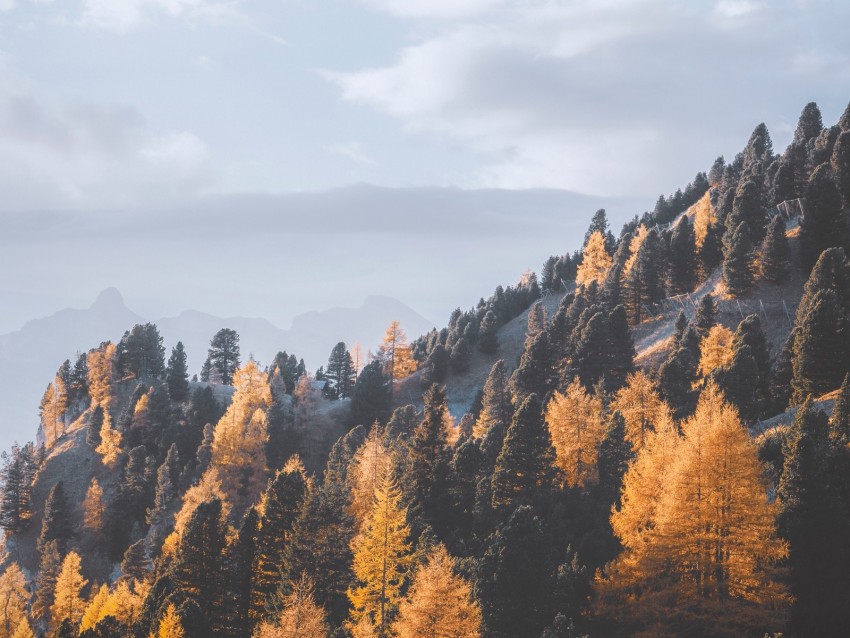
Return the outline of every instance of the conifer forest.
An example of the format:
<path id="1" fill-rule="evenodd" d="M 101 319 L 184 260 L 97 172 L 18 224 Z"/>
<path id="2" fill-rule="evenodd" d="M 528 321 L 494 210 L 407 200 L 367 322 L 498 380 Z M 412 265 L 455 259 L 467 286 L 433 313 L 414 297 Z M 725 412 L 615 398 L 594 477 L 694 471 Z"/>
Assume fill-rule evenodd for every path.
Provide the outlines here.
<path id="1" fill-rule="evenodd" d="M 722 157 L 617 230 L 602 208 L 591 214 L 581 250 L 539 257 L 541 267 L 452 312 L 443 327 L 412 336 L 395 320 L 371 351 L 340 340 L 318 370 L 309 370 L 296 350 L 263 362 L 241 349 L 239 332 L 225 326 L 211 335 L 203 367 L 190 370 L 183 341 L 167 345 L 155 323 L 129 325 L 119 341 L 104 341 L 63 362 L 46 384 L 32 441 L 14 445 L 1 456 L 0 638 L 333 638 L 850 637 L 850 105 L 836 124 L 824 123 L 817 103 L 804 105 L 788 148 L 774 149 L 767 127 L 760 123 L 735 157 Z"/>

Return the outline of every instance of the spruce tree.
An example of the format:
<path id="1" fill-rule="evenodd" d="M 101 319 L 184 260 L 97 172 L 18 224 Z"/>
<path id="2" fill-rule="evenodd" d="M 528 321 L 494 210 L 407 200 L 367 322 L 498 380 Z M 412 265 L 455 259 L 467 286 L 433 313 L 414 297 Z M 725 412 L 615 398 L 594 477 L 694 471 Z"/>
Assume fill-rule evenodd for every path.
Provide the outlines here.
<path id="1" fill-rule="evenodd" d="M 614 412 L 600 443 L 598 455 L 599 492 L 606 505 L 618 505 L 623 478 L 634 455 L 632 446 L 626 437 L 626 422 L 621 412 Z"/>
<path id="2" fill-rule="evenodd" d="M 659 389 L 665 401 L 670 405 L 675 418 L 680 419 L 687 415 L 693 410 L 694 404 L 693 384 L 696 379 L 697 363 L 692 353 L 683 347 L 673 351 L 659 369 Z"/>
<path id="3" fill-rule="evenodd" d="M 71 518 L 70 506 L 65 494 L 63 482 L 59 480 L 51 489 L 45 503 L 41 532 L 38 539 L 38 546 L 41 552 L 48 543 L 56 540 L 58 552 L 64 556 L 68 542 L 74 535 L 73 522 Z"/>
<path id="4" fill-rule="evenodd" d="M 440 383 L 444 381 L 449 369 L 451 355 L 442 344 L 437 343 L 428 355 L 422 368 L 421 381 L 423 386 L 427 388 L 434 383 Z"/>
<path id="5" fill-rule="evenodd" d="M 842 213 L 842 205 L 841 196 L 836 185 L 829 165 L 823 164 L 816 169 L 809 180 L 806 188 L 804 213 L 800 222 L 800 247 L 802 264 L 805 272 L 810 272 L 823 250 L 832 247 L 847 247 L 847 224 Z"/>
<path id="6" fill-rule="evenodd" d="M 786 234 L 786 226 L 783 218 L 779 214 L 770 221 L 761 250 L 761 272 L 764 279 L 770 283 L 779 284 L 783 283 L 787 277 L 791 263 L 791 257 L 790 246 Z"/>
<path id="7" fill-rule="evenodd" d="M 753 286 L 753 267 L 752 246 L 749 229 L 747 222 L 741 222 L 737 227 L 731 239 L 723 264 L 723 279 L 728 293 L 735 297 L 739 297 L 748 291 Z"/>
<path id="8" fill-rule="evenodd" d="M 496 315 L 492 310 L 488 310 L 485 314 L 482 320 L 478 336 L 478 349 L 487 354 L 494 354 L 498 349 L 499 344 L 498 339 L 498 319 Z"/>
<path id="9" fill-rule="evenodd" d="M 0 483 L 2 483 L 2 496 L 0 502 L 0 525 L 7 534 L 17 534 L 26 528 L 32 515 L 30 494 L 32 485 L 32 473 L 29 466 L 30 462 L 28 458 L 27 445 L 23 449 L 14 444 L 10 452 L 2 452 L 3 467 L 0 473 Z"/>
<path id="10" fill-rule="evenodd" d="M 694 230 L 687 216 L 683 216 L 672 233 L 669 252 L 668 283 L 667 288 L 670 295 L 677 295 L 692 292 L 696 282 L 696 250 Z"/>
<path id="11" fill-rule="evenodd" d="M 188 397 L 189 393 L 187 359 L 184 347 L 182 342 L 178 341 L 176 345 L 172 350 L 166 370 L 166 381 L 170 398 L 176 402 L 182 402 Z"/>
<path id="12" fill-rule="evenodd" d="M 630 269 L 626 272 L 622 285 L 622 295 L 628 316 L 630 325 L 635 325 L 648 317 L 646 306 L 658 302 L 662 297 L 661 273 L 659 267 L 661 252 L 658 238 L 654 230 L 649 230 L 639 248 Z"/>
<path id="13" fill-rule="evenodd" d="M 492 503 L 495 510 L 509 511 L 520 504 L 531 504 L 546 498 L 548 494 L 553 488 L 556 475 L 555 464 L 555 452 L 550 434 L 543 417 L 541 404 L 536 394 L 531 394 L 517 408 L 510 426 L 506 433 L 502 449 L 497 459 L 492 478 Z"/>
<path id="14" fill-rule="evenodd" d="M 300 510 L 307 491 L 307 482 L 302 468 L 290 463 L 287 467 L 280 471 L 271 482 L 263 498 L 263 512 L 260 523 L 256 547 L 256 556 L 251 597 L 251 617 L 255 620 L 263 616 L 268 598 L 274 594 L 278 584 L 286 546 L 291 536 L 293 524 Z"/>
<path id="15" fill-rule="evenodd" d="M 385 422 L 390 414 L 392 398 L 391 378 L 384 374 L 381 363 L 376 360 L 365 366 L 360 373 L 355 384 L 351 402 L 351 412 L 353 423 L 361 425 L 368 425 L 376 421 Z"/>
<path id="16" fill-rule="evenodd" d="M 551 375 L 551 354 L 548 336 L 548 332 L 544 330 L 537 334 L 529 344 L 521 356 L 519 364 L 512 376 L 513 391 L 517 401 L 521 401 L 530 394 L 537 393 L 544 395 L 548 392 Z"/>
<path id="17" fill-rule="evenodd" d="M 241 636 L 250 635 L 253 624 L 250 614 L 251 608 L 251 596 L 253 588 L 257 544 L 259 532 L 259 516 L 255 507 L 251 507 L 244 515 L 238 529 L 232 560 L 234 565 L 232 586 L 233 598 L 232 623 L 236 626 L 237 634 Z"/>
<path id="18" fill-rule="evenodd" d="M 723 258 L 722 245 L 722 236 L 723 228 L 720 223 L 712 223 L 707 226 L 705 236 L 699 250 L 699 268 L 702 279 L 707 279 L 721 263 Z"/>
<path id="19" fill-rule="evenodd" d="M 325 372 L 325 376 L 329 381 L 329 391 L 332 397 L 344 399 L 350 396 L 354 386 L 356 376 L 353 362 L 344 342 L 340 342 L 335 345 L 330 354 Z"/>
<path id="20" fill-rule="evenodd" d="M 850 208 L 850 130 L 844 130 L 838 137 L 834 146 L 830 162 L 834 174 L 837 187 L 842 197 L 845 210 Z"/>
<path id="21" fill-rule="evenodd" d="M 211 340 L 205 367 L 208 371 L 208 381 L 231 386 L 235 371 L 240 367 L 239 335 L 234 329 L 223 328 L 215 334 Z"/>
<path id="22" fill-rule="evenodd" d="M 142 582 L 146 581 L 151 568 L 147 553 L 146 542 L 144 538 L 130 545 L 124 555 L 121 565 L 122 578 Z"/>
<path id="23" fill-rule="evenodd" d="M 792 361 L 794 397 L 797 402 L 801 402 L 808 395 L 818 396 L 823 393 L 836 388 L 841 382 L 848 369 L 849 357 L 847 333 L 850 328 L 847 307 L 842 304 L 837 294 L 832 290 L 827 289 L 817 292 L 808 302 L 807 312 L 800 318 L 794 342 L 794 348 Z"/>
<path id="24" fill-rule="evenodd" d="M 711 293 L 706 293 L 700 300 L 694 320 L 693 324 L 700 336 L 704 337 L 715 323 L 718 309 L 714 298 Z"/>
<path id="25" fill-rule="evenodd" d="M 88 418 L 86 441 L 94 450 L 101 444 L 101 430 L 103 426 L 104 418 L 104 411 L 102 405 L 96 405 L 91 411 Z"/>
<path id="26" fill-rule="evenodd" d="M 465 372 L 469 367 L 471 352 L 469 342 L 465 336 L 461 336 L 453 345 L 450 356 L 450 361 L 452 370 L 458 373 Z"/>
<path id="27" fill-rule="evenodd" d="M 182 594 L 199 606 L 215 634 L 224 628 L 228 616 L 227 593 L 229 589 L 225 551 L 227 546 L 226 525 L 222 511 L 222 503 L 218 498 L 214 498 L 198 505 L 188 521 L 179 541 L 173 567 L 174 579 Z"/>

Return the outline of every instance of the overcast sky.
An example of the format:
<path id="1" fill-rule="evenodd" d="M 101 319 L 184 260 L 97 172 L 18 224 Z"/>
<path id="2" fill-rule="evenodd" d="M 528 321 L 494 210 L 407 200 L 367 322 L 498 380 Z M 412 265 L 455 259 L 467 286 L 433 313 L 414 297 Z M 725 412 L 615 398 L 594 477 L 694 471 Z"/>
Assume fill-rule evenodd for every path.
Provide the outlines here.
<path id="1" fill-rule="evenodd" d="M 459 216 L 498 212 L 518 226 L 529 222 L 519 211 L 534 208 L 536 217 L 564 231 L 585 225 L 596 203 L 609 204 L 618 221 L 651 207 L 657 195 L 683 186 L 718 155 L 734 156 L 758 122 L 766 122 L 778 151 L 788 143 L 803 104 L 817 100 L 827 123 L 835 122 L 850 100 L 850 2 L 741 0 L 666 2 L 647 0 L 360 0 L 0 0 L 0 211 L 0 231 L 15 227 L 14 246 L 0 241 L 0 301 L 5 308 L 0 331 L 61 304 L 85 305 L 102 285 L 114 285 L 151 317 L 189 307 L 231 314 L 263 314 L 283 325 L 293 312 L 372 294 L 394 294 L 432 318 L 457 304 L 469 305 L 505 279 L 499 270 L 536 268 L 551 251 L 575 249 L 582 234 L 525 241 L 510 254 L 511 225 L 501 227 L 503 241 L 470 250 L 470 264 L 453 252 L 440 263 L 466 275 L 446 282 L 440 269 L 427 278 L 411 256 L 436 240 L 418 237 L 413 219 L 400 223 L 410 250 L 398 250 L 389 272 L 375 247 L 399 216 L 421 215 L 422 192 L 441 192 Z M 164 236 L 172 219 L 191 209 L 200 228 L 207 208 L 242 228 L 234 252 L 198 265 L 199 243 L 182 262 L 165 252 L 181 248 L 152 242 L 130 255 L 136 268 L 113 269 L 90 256 L 84 277 L 61 277 L 62 263 L 81 250 L 80 231 L 45 241 L 40 220 L 23 225 L 18 212 L 76 211 L 103 225 L 113 213 L 121 220 L 119 237 L 136 231 L 155 210 Z M 237 221 L 257 195 L 289 196 L 306 192 L 326 202 L 300 214 L 324 214 L 329 222 L 310 231 L 288 263 L 278 254 L 281 272 L 247 292 L 227 260 L 242 254 L 260 265 L 272 250 L 262 225 Z M 367 212 L 372 216 L 353 245 L 374 262 L 370 277 L 347 281 L 345 268 L 304 247 L 320 246 L 323 232 L 354 223 Z M 483 210 L 462 191 L 509 188 L 516 198 Z M 393 197 L 346 199 L 358 182 L 393 189 Z M 296 298 L 286 308 L 249 302 L 271 288 Z M 563 190 L 601 197 L 597 200 L 550 196 L 547 210 L 537 189 Z M 452 252 L 477 238 L 475 225 L 452 232 Z M 340 294 L 324 303 L 318 291 L 330 282 Z M 288 220 L 299 217 L 299 200 L 289 199 Z M 184 271 L 192 264 L 194 282 L 215 275 L 191 287 Z M 109 249 L 112 261 L 121 262 L 122 246 Z M 296 241 L 282 230 L 281 247 Z M 421 293 L 409 290 L 415 274 Z M 292 284 L 296 270 L 307 283 Z M 150 276 L 140 284 L 140 267 Z M 453 219 L 441 219 L 447 233 Z"/>

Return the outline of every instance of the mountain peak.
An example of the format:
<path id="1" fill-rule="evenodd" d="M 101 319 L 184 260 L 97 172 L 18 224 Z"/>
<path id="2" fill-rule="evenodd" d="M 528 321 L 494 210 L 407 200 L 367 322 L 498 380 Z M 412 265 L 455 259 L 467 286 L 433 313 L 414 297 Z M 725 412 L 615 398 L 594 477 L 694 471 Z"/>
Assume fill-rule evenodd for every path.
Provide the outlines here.
<path id="1" fill-rule="evenodd" d="M 124 301 L 123 297 L 118 289 L 114 287 L 108 287 L 99 293 L 99 294 L 91 306 L 90 309 L 105 309 L 124 308 Z"/>

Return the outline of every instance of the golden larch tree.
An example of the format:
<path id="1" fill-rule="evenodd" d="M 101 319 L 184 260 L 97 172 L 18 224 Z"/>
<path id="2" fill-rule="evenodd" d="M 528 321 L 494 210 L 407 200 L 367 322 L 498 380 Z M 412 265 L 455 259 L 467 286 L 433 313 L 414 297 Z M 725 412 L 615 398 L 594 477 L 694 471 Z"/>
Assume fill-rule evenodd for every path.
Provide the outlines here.
<path id="1" fill-rule="evenodd" d="M 265 447 L 268 440 L 267 425 L 267 411 L 272 402 L 271 391 L 267 375 L 258 367 L 255 361 L 250 360 L 234 373 L 233 384 L 235 391 L 230 405 L 215 427 L 210 468 L 227 495 L 230 503 L 240 510 L 256 501 L 265 486 L 267 468 Z"/>
<path id="2" fill-rule="evenodd" d="M 76 552 L 70 551 L 65 558 L 56 581 L 53 604 L 51 608 L 51 619 L 54 627 L 58 627 L 68 618 L 75 624 L 80 621 L 86 606 L 82 593 L 88 581 L 81 575 L 81 558 Z"/>
<path id="3" fill-rule="evenodd" d="M 709 227 L 717 221 L 713 208 L 711 204 L 710 191 L 707 191 L 704 195 L 694 206 L 694 219 L 693 224 L 695 236 L 695 244 L 697 249 L 701 248 L 704 242 Z"/>
<path id="4" fill-rule="evenodd" d="M 386 477 L 376 490 L 371 510 L 360 533 L 352 540 L 351 547 L 353 554 L 353 569 L 358 585 L 347 592 L 352 606 L 352 625 L 356 625 L 365 616 L 376 628 L 380 637 L 385 638 L 389 629 L 389 621 L 397 609 L 413 558 L 409 541 L 410 529 L 407 523 L 407 508 L 402 505 L 402 493 L 391 477 Z"/>
<path id="5" fill-rule="evenodd" d="M 404 378 L 416 370 L 416 363 L 412 356 L 412 350 L 409 344 L 407 336 L 397 320 L 393 320 L 386 330 L 383 340 L 376 353 L 375 358 L 381 362 L 385 373 L 393 380 Z"/>
<path id="6" fill-rule="evenodd" d="M 121 432 L 112 427 L 112 420 L 110 414 L 104 410 L 104 418 L 100 433 L 101 442 L 95 451 L 101 455 L 103 464 L 110 468 L 114 468 L 121 457 Z"/>
<path id="7" fill-rule="evenodd" d="M 649 232 L 647 227 L 643 224 L 640 224 L 631 239 L 629 245 L 629 256 L 624 265 L 621 277 L 625 278 L 632 269 L 637 259 L 638 253 Z"/>
<path id="8" fill-rule="evenodd" d="M 355 519 L 356 527 L 360 528 L 371 510 L 376 489 L 381 485 L 391 469 L 392 461 L 392 456 L 383 439 L 383 429 L 377 421 L 372 427 L 366 439 L 355 453 L 349 465 L 348 478 L 351 490 L 351 504 L 350 509 Z"/>
<path id="9" fill-rule="evenodd" d="M 105 617 L 103 611 L 105 604 L 109 597 L 109 588 L 104 583 L 98 590 L 86 607 L 81 619 L 80 630 L 81 632 L 94 627 Z"/>
<path id="10" fill-rule="evenodd" d="M 603 408 L 601 398 L 589 395 L 577 378 L 566 389 L 564 393 L 555 392 L 546 408 L 546 421 L 556 453 L 556 463 L 563 473 L 566 483 L 571 487 L 583 487 L 598 480 L 597 462 L 598 448 L 605 431 L 602 416 Z"/>
<path id="11" fill-rule="evenodd" d="M 96 478 L 92 478 L 83 503 L 83 525 L 85 529 L 94 532 L 98 532 L 102 530 L 103 526 L 103 519 L 105 511 L 105 507 L 103 503 L 103 491 Z"/>
<path id="12" fill-rule="evenodd" d="M 713 383 L 702 391 L 695 413 L 683 423 L 683 437 L 667 474 L 651 527 L 645 530 L 641 544 L 627 547 L 600 588 L 604 600 L 637 625 L 662 622 L 670 632 L 691 636 L 697 629 L 705 635 L 737 635 L 781 629 L 790 598 L 781 580 L 780 562 L 787 558 L 787 544 L 776 536 L 777 504 L 769 501 L 763 471 L 756 448 L 733 406 L 728 403 Z M 633 578 L 617 579 L 630 571 Z"/>
<path id="13" fill-rule="evenodd" d="M 432 553 L 425 564 L 417 570 L 408 594 L 399 607 L 398 617 L 391 627 L 396 638 L 417 638 L 425 636 L 444 638 L 473 638 L 481 635 L 481 612 L 472 595 L 472 588 L 466 580 L 455 574 L 456 563 L 441 544 Z"/>
<path id="14" fill-rule="evenodd" d="M 32 629 L 28 619 L 26 617 L 22 618 L 14 632 L 11 634 L 11 638 L 35 638 L 35 635 Z"/>
<path id="15" fill-rule="evenodd" d="M 49 384 L 42 398 L 40 406 L 41 428 L 46 448 L 52 447 L 65 431 L 66 426 L 65 415 L 68 405 L 67 391 L 64 382 L 60 376 L 56 375 L 53 382 Z"/>
<path id="16" fill-rule="evenodd" d="M 148 584 L 133 580 L 120 580 L 111 591 L 101 610 L 102 617 L 111 616 L 123 624 L 130 626 L 137 620 L 149 588 Z"/>
<path id="17" fill-rule="evenodd" d="M 26 579 L 19 565 L 13 562 L 7 566 L 0 578 L 0 638 L 7 638 L 13 635 L 18 626 L 26 617 L 26 609 L 29 596 Z"/>
<path id="18" fill-rule="evenodd" d="M 326 638 L 329 630 L 325 612 L 321 606 L 316 603 L 313 582 L 304 573 L 298 581 L 290 581 L 289 586 L 291 593 L 283 597 L 280 601 L 281 610 L 274 622 L 270 621 L 263 621 L 254 629 L 253 638 Z"/>
<path id="19" fill-rule="evenodd" d="M 184 638 L 185 634 L 180 618 L 173 603 L 169 603 L 159 621 L 156 632 L 151 632 L 149 635 L 150 638 Z"/>
<path id="20" fill-rule="evenodd" d="M 576 285 L 586 286 L 595 281 L 601 285 L 604 281 L 612 262 L 612 257 L 608 252 L 605 243 L 605 237 L 600 231 L 596 230 L 589 237 L 583 249 L 582 260 L 577 270 L 576 279 Z"/>
<path id="21" fill-rule="evenodd" d="M 675 427 L 669 406 L 661 399 L 657 385 L 644 371 L 640 370 L 627 376 L 626 385 L 617 392 L 610 406 L 612 412 L 619 411 L 625 420 L 626 428 L 626 437 L 630 442 L 635 452 L 643 448 L 648 433 L 660 429 L 667 429 Z"/>
<path id="22" fill-rule="evenodd" d="M 700 342 L 700 353 L 699 372 L 701 376 L 706 376 L 716 369 L 724 368 L 731 363 L 734 354 L 732 344 L 734 335 L 729 329 L 717 323 Z"/>
<path id="23" fill-rule="evenodd" d="M 107 342 L 97 349 L 90 351 L 87 356 L 88 376 L 89 393 L 92 407 L 99 405 L 103 407 L 105 415 L 109 412 L 111 396 L 111 386 L 115 377 L 115 360 L 117 348 L 113 342 Z"/>

